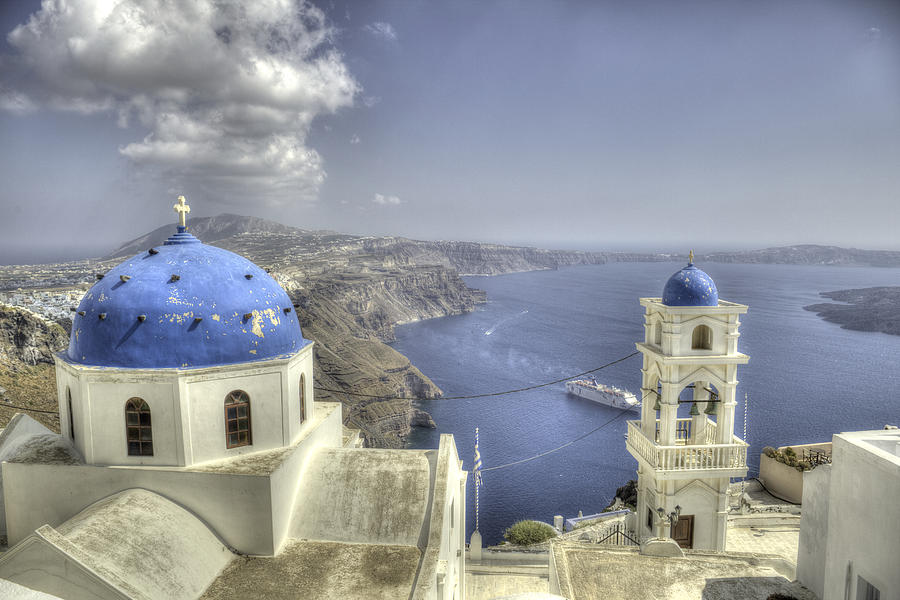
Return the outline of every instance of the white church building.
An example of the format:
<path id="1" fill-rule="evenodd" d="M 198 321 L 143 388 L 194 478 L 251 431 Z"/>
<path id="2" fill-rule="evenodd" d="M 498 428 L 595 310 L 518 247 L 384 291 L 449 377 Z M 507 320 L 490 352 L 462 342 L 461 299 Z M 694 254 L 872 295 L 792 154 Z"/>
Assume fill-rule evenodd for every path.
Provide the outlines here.
<path id="1" fill-rule="evenodd" d="M 267 272 L 239 255 L 202 243 L 187 231 L 184 215 L 189 209 L 180 198 L 181 226 L 165 243 L 130 258 L 99 277 L 78 306 L 67 351 L 57 355 L 56 372 L 61 433 L 56 435 L 25 415 L 17 415 L 0 435 L 0 458 L 2 462 L 0 530 L 11 548 L 0 557 L 0 578 L 66 599 L 326 598 L 464 599 L 465 476 L 452 435 L 442 435 L 438 450 L 382 450 L 346 446 L 340 403 L 313 402 L 313 342 L 304 339 L 289 296 Z"/>
<path id="2" fill-rule="evenodd" d="M 737 366 L 748 362 L 749 357 L 737 351 L 741 314 L 747 313 L 747 306 L 719 299 L 715 283 L 706 273 L 694 266 L 692 255 L 689 264 L 671 276 L 665 285 L 661 298 L 643 298 L 645 339 L 635 346 L 643 354 L 641 419 L 627 422 L 627 450 L 638 462 L 638 487 L 635 531 L 642 539 L 670 536 L 684 548 L 725 551 L 728 507 L 727 490 L 731 478 L 744 478 L 747 472 L 747 444 L 734 434 L 737 378 Z"/>

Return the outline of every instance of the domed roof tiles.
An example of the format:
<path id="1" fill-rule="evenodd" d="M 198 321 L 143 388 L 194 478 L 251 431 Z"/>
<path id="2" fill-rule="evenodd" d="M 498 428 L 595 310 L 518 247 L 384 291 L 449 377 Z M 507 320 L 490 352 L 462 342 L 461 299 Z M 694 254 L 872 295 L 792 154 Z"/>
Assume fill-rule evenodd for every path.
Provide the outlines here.
<path id="1" fill-rule="evenodd" d="M 712 278 L 706 273 L 695 266 L 691 261 L 688 265 L 671 276 L 665 285 L 662 296 L 662 303 L 668 306 L 718 306 L 718 294 L 716 286 Z"/>
<path id="2" fill-rule="evenodd" d="M 294 353 L 310 342 L 303 338 L 297 317 L 287 293 L 268 273 L 247 259 L 226 250 L 204 244 L 180 227 L 178 232 L 162 245 L 127 259 L 102 276 L 83 297 L 74 319 L 67 356 L 72 362 L 95 366 L 135 368 L 193 368 L 261 360 Z"/>

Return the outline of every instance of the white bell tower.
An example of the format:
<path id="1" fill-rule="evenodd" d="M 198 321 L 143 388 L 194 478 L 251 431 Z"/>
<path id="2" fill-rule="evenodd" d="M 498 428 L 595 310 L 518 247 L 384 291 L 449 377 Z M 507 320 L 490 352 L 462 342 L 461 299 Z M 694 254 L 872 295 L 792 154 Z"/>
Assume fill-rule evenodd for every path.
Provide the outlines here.
<path id="1" fill-rule="evenodd" d="M 748 361 L 750 357 L 737 351 L 739 315 L 746 313 L 748 306 L 720 300 L 713 280 L 693 265 L 692 261 L 668 280 L 661 298 L 641 298 L 640 303 L 645 309 L 645 340 L 635 346 L 643 354 L 641 419 L 628 422 L 627 449 L 638 461 L 637 532 L 641 538 L 656 537 L 661 519 L 663 530 L 685 548 L 724 551 L 728 505 L 726 493 L 731 478 L 746 477 L 747 443 L 734 435 L 737 377 L 737 366 Z M 677 511 L 680 515 L 669 531 L 665 516 Z"/>

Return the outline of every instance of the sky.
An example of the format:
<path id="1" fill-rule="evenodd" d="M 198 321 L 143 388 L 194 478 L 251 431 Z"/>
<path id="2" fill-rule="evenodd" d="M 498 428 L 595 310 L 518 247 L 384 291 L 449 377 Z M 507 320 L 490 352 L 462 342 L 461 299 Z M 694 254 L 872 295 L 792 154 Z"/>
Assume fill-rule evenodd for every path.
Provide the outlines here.
<path id="1" fill-rule="evenodd" d="M 295 1 L 44 0 L 0 3 L 0 264 L 96 256 L 176 218 L 172 205 L 184 193 L 195 217 L 228 212 L 269 218 L 294 226 L 354 233 L 605 250 L 705 251 L 816 243 L 875 249 L 900 248 L 900 2 L 855 0 L 518 1 Z"/>

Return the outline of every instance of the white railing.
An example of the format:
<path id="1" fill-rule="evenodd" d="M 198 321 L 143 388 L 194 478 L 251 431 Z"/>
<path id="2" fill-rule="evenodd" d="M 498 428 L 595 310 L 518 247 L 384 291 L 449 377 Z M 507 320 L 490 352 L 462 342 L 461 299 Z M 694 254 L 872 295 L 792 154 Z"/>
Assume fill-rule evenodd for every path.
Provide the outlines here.
<path id="1" fill-rule="evenodd" d="M 746 467 L 747 444 L 734 436 L 732 444 L 702 444 L 661 446 L 648 439 L 643 433 L 640 421 L 628 421 L 628 435 L 627 444 L 652 467 L 658 470 L 669 471 L 701 469 L 741 469 Z"/>

